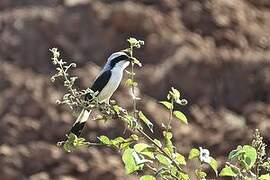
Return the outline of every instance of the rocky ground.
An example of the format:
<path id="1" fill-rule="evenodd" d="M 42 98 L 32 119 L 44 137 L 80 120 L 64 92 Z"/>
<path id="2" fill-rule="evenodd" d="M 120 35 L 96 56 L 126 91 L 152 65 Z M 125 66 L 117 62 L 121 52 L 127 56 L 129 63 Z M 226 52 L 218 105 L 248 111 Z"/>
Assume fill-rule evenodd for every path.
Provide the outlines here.
<path id="1" fill-rule="evenodd" d="M 137 53 L 145 67 L 138 70 L 138 76 L 141 95 L 144 99 L 140 104 L 148 116 L 158 124 L 167 117 L 166 111 L 155 102 L 163 99 L 171 86 L 178 88 L 189 102 L 188 106 L 183 109 L 188 115 L 190 124 L 186 126 L 177 122 L 173 124 L 177 148 L 186 155 L 192 146 L 202 146 L 209 149 L 213 155 L 221 162 L 226 154 L 238 144 L 250 142 L 253 130 L 258 127 L 270 146 L 270 5 L 270 0 L 208 0 L 133 0 L 128 1 L 118 0 L 109 1 L 105 0 L 27 0 L 23 1 L 13 0 L 0 0 L 0 6 L 0 163 L 0 180 L 21 180 L 25 179 L 38 180 L 54 179 L 58 180 L 91 179 L 107 180 L 138 179 L 132 176 L 126 177 L 119 154 L 106 148 L 95 148 L 67 154 L 55 146 L 56 142 L 62 139 L 70 127 L 74 119 L 71 113 L 67 112 L 67 108 L 58 106 L 54 102 L 63 94 L 60 85 L 52 85 L 49 79 L 54 69 L 50 62 L 49 48 L 58 47 L 67 60 L 76 62 L 78 67 L 74 74 L 80 77 L 80 86 L 85 88 L 89 85 L 110 53 L 123 48 L 127 45 L 125 39 L 132 36 L 145 40 L 146 46 Z M 97 135 L 103 134 L 114 137 L 123 133 L 123 125 L 116 121 L 104 123 L 88 122 L 83 136 L 94 140 Z M 127 87 L 122 85 L 114 97 L 122 106 L 129 107 Z M 157 125 L 156 136 L 160 134 L 161 127 Z"/>

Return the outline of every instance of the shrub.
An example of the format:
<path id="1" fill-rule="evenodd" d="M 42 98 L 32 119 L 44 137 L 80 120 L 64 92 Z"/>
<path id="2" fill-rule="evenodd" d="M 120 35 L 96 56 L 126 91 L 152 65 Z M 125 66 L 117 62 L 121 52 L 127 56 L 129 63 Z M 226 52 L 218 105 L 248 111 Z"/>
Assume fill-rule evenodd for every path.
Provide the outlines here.
<path id="1" fill-rule="evenodd" d="M 173 119 L 178 120 L 184 124 L 188 124 L 188 119 L 183 112 L 175 109 L 175 104 L 183 105 L 187 105 L 187 100 L 183 99 L 180 93 L 177 89 L 172 87 L 167 96 L 167 100 L 158 102 L 168 110 L 169 117 L 167 121 L 162 123 L 163 131 L 163 139 L 155 139 L 152 134 L 147 134 L 146 127 L 153 133 L 154 128 L 153 124 L 144 114 L 142 110 L 137 109 L 137 100 L 141 99 L 135 95 L 135 89 L 138 84 L 135 77 L 135 66 L 142 67 L 141 63 L 134 55 L 134 50 L 140 48 L 144 45 L 143 41 L 132 38 L 127 39 L 129 46 L 125 51 L 129 54 L 132 60 L 131 67 L 131 71 L 126 71 L 129 77 L 125 84 L 131 89 L 131 93 L 133 106 L 132 112 L 130 112 L 113 101 L 111 104 L 101 103 L 95 98 L 96 94 L 91 89 L 79 90 L 73 85 L 77 78 L 69 74 L 69 70 L 76 67 L 75 63 L 69 64 L 60 58 L 60 53 L 56 47 L 49 50 L 52 52 L 52 63 L 55 65 L 57 73 L 51 77 L 52 82 L 58 79 L 63 80 L 63 84 L 67 91 L 57 103 L 67 105 L 72 110 L 76 108 L 81 108 L 89 110 L 95 109 L 99 110 L 100 114 L 96 119 L 113 120 L 121 120 L 132 133 L 129 138 L 119 137 L 111 139 L 104 135 L 97 137 L 98 142 L 90 142 L 71 133 L 67 136 L 67 140 L 57 144 L 68 152 L 85 147 L 96 146 L 106 146 L 120 152 L 122 156 L 122 160 L 125 166 L 126 173 L 131 174 L 140 171 L 145 172 L 145 175 L 141 176 L 139 180 L 155 180 L 156 178 L 165 179 L 177 179 L 186 180 L 190 178 L 188 172 L 192 172 L 196 175 L 198 179 L 206 179 L 207 173 L 202 170 L 202 165 L 207 164 L 215 172 L 216 176 L 228 176 L 234 179 L 242 179 L 257 178 L 261 180 L 270 180 L 270 163 L 266 156 L 265 150 L 266 146 L 257 129 L 251 145 L 247 145 L 239 146 L 234 150 L 230 152 L 225 166 L 218 174 L 218 163 L 210 154 L 208 150 L 201 147 L 191 149 L 187 158 L 177 149 L 172 140 L 173 136 L 171 128 L 171 123 Z M 186 165 L 188 160 L 196 160 L 200 162 L 200 166 L 196 169 L 188 169 Z M 90 101 L 86 101 L 84 97 L 87 93 L 91 93 L 94 98 Z"/>

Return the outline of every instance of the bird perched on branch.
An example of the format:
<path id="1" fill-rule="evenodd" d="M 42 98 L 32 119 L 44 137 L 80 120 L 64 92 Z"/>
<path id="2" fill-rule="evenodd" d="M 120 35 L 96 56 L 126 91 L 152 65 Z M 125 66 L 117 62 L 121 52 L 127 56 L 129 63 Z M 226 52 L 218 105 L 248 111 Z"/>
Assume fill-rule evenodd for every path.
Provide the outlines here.
<path id="1" fill-rule="evenodd" d="M 98 92 L 96 96 L 98 100 L 100 103 L 104 102 L 109 103 L 110 98 L 119 86 L 123 76 L 123 72 L 126 67 L 130 64 L 130 58 L 125 52 L 121 51 L 111 54 L 108 58 L 106 63 L 101 71 L 95 80 L 90 89 L 94 92 Z M 92 112 L 84 109 L 83 109 L 76 120 L 71 129 L 70 132 L 74 134 L 79 137 L 81 133 L 91 113 Z M 93 98 L 90 94 L 86 94 L 85 98 L 88 102 L 89 101 Z"/>

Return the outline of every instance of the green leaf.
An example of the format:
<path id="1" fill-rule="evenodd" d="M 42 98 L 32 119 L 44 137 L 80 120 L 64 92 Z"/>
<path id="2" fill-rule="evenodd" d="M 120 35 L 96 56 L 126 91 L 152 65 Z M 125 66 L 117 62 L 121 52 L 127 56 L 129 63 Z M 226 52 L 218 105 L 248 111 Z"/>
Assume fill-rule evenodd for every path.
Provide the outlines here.
<path id="1" fill-rule="evenodd" d="M 77 138 L 77 140 L 76 140 L 74 145 L 77 149 L 89 146 L 89 142 L 88 142 L 83 138 Z"/>
<path id="2" fill-rule="evenodd" d="M 232 160 L 236 158 L 242 154 L 244 154 L 245 153 L 242 148 L 242 146 L 238 146 L 237 149 L 233 150 L 229 153 L 229 157 L 228 155 L 229 160 Z"/>
<path id="3" fill-rule="evenodd" d="M 260 176 L 258 180 L 269 180 L 270 178 L 270 174 L 268 173 L 269 174 L 264 174 Z"/>
<path id="4" fill-rule="evenodd" d="M 240 165 L 245 169 L 249 169 L 249 167 L 247 163 L 246 163 L 244 159 L 240 159 L 239 162 L 240 160 Z"/>
<path id="5" fill-rule="evenodd" d="M 180 97 L 180 92 L 176 89 L 172 87 L 172 94 L 173 96 L 175 101 L 179 99 Z"/>
<path id="6" fill-rule="evenodd" d="M 141 177 L 140 180 L 156 180 L 156 178 L 154 176 L 150 175 L 145 175 Z"/>
<path id="7" fill-rule="evenodd" d="M 243 149 L 245 153 L 244 160 L 248 167 L 247 168 L 247 169 L 251 169 L 254 164 L 255 164 L 257 157 L 257 153 L 255 148 L 251 146 L 247 145 L 245 145 L 244 144 Z"/>
<path id="8" fill-rule="evenodd" d="M 175 159 L 177 163 L 179 163 L 181 165 L 186 165 L 185 157 L 182 155 L 178 153 L 176 153 Z"/>
<path id="9" fill-rule="evenodd" d="M 132 124 L 133 119 L 134 120 L 133 116 L 129 115 L 125 115 L 123 118 L 123 120 L 127 122 L 129 125 Z"/>
<path id="10" fill-rule="evenodd" d="M 213 169 L 216 174 L 217 176 L 218 174 L 218 170 L 217 172 L 218 166 L 218 165 L 217 161 L 213 158 L 211 156 L 211 159 L 210 164 L 209 164 L 212 169 Z"/>
<path id="11" fill-rule="evenodd" d="M 151 131 L 152 133 L 153 131 L 153 125 L 149 119 L 141 112 L 143 111 L 139 111 L 139 115 L 138 113 L 140 119 L 144 122 Z"/>
<path id="12" fill-rule="evenodd" d="M 166 139 L 171 140 L 173 136 L 173 134 L 171 132 L 163 131 L 163 135 L 165 138 Z"/>
<path id="13" fill-rule="evenodd" d="M 70 152 L 75 149 L 74 144 L 77 138 L 77 136 L 75 134 L 71 133 L 68 135 L 68 138 L 65 142 L 63 146 L 63 147 L 66 152 Z"/>
<path id="14" fill-rule="evenodd" d="M 129 148 L 125 150 L 122 156 L 122 159 L 125 165 L 125 169 L 127 174 L 130 174 L 142 168 L 140 167 L 142 166 L 137 165 L 134 159 L 132 154 L 134 151 L 135 150 Z"/>
<path id="15" fill-rule="evenodd" d="M 179 111 L 174 111 L 173 113 L 175 117 L 181 121 L 186 124 L 188 124 L 186 116 L 181 112 Z"/>
<path id="16" fill-rule="evenodd" d="M 151 159 L 155 159 L 154 154 L 153 152 L 149 150 L 149 147 L 148 149 L 141 152 L 139 153 Z"/>
<path id="17" fill-rule="evenodd" d="M 154 142 L 160 147 L 162 147 L 162 144 L 159 140 L 155 139 L 154 138 Z"/>
<path id="18" fill-rule="evenodd" d="M 128 86 L 137 86 L 138 83 L 129 78 L 129 79 L 126 80 L 125 85 Z"/>
<path id="19" fill-rule="evenodd" d="M 153 148 L 147 144 L 143 143 L 139 143 L 134 146 L 134 150 L 138 153 L 148 157 L 151 159 L 152 159 L 156 158 L 154 157 Z"/>
<path id="20" fill-rule="evenodd" d="M 125 143 L 125 139 L 122 137 L 118 137 L 110 141 L 109 145 L 112 145 L 114 148 L 119 149 L 125 149 L 123 148 L 129 145 L 128 142 L 126 145 Z"/>
<path id="21" fill-rule="evenodd" d="M 153 161 L 143 158 L 145 157 L 140 155 L 135 151 L 133 151 L 132 153 L 133 159 L 134 157 L 135 162 L 137 165 L 141 165 L 142 168 L 146 162 L 154 163 L 153 162 Z"/>
<path id="22" fill-rule="evenodd" d="M 165 147 L 164 150 L 168 155 L 170 155 L 174 152 L 170 149 L 172 148 Z"/>
<path id="23" fill-rule="evenodd" d="M 236 177 L 237 176 L 237 172 L 236 172 L 230 167 L 226 165 L 221 171 L 219 175 L 220 176 L 225 176 Z"/>
<path id="24" fill-rule="evenodd" d="M 188 104 L 188 101 L 185 99 L 179 99 L 175 101 L 177 104 L 184 106 Z"/>
<path id="25" fill-rule="evenodd" d="M 180 172 L 179 174 L 181 178 L 181 180 L 190 180 L 189 176 L 188 175 L 188 174 Z"/>
<path id="26" fill-rule="evenodd" d="M 142 44 L 143 45 L 144 45 L 144 41 L 135 39 L 136 38 L 130 38 L 127 40 L 130 44 L 130 46 L 135 46 L 133 47 L 140 48 Z"/>
<path id="27" fill-rule="evenodd" d="M 114 112 L 115 110 L 118 115 L 121 111 L 122 109 L 120 106 L 116 105 L 113 106 Z"/>
<path id="28" fill-rule="evenodd" d="M 230 160 L 239 158 L 238 159 L 238 160 L 243 167 L 247 170 L 250 170 L 252 168 L 256 161 L 257 157 L 257 153 L 255 148 L 251 146 L 247 145 L 242 146 L 238 146 L 236 150 L 231 151 L 229 154 L 229 158 Z"/>
<path id="29" fill-rule="evenodd" d="M 189 159 L 191 159 L 198 158 L 200 155 L 200 151 L 198 149 L 194 148 L 193 147 L 189 153 Z"/>
<path id="30" fill-rule="evenodd" d="M 113 144 L 122 143 L 125 142 L 125 139 L 123 137 L 120 136 L 120 137 L 116 137 L 115 139 L 111 140 L 111 141 Z M 104 138 L 107 139 L 107 138 Z M 106 137 L 106 136 L 105 136 Z"/>
<path id="31" fill-rule="evenodd" d="M 133 44 L 137 44 L 138 42 L 136 38 L 129 37 L 131 38 L 127 39 L 128 42 L 133 45 Z"/>
<path id="32" fill-rule="evenodd" d="M 67 140 L 64 143 L 63 147 L 66 152 L 70 152 L 76 149 L 79 149 L 80 148 L 89 146 L 89 142 L 86 142 L 84 138 L 78 138 L 75 134 L 71 133 L 70 133 Z"/>
<path id="33" fill-rule="evenodd" d="M 107 145 L 111 145 L 111 140 L 106 136 L 103 135 L 97 138 L 104 144 Z"/>
<path id="34" fill-rule="evenodd" d="M 121 150 L 126 150 L 124 149 L 129 148 L 129 145 L 133 143 L 139 139 L 135 139 L 137 138 L 137 135 L 133 136 L 135 135 L 131 135 L 129 138 L 125 139 L 122 137 L 118 137 L 110 141 L 110 145 L 115 148 Z"/>
<path id="35" fill-rule="evenodd" d="M 161 101 L 158 103 L 160 103 L 166 107 L 166 108 L 170 110 L 174 107 L 173 106 L 170 102 L 166 101 Z"/>
<path id="36" fill-rule="evenodd" d="M 140 140 L 139 139 L 138 135 L 134 134 L 133 133 L 130 137 L 132 140 L 136 141 Z"/>
<path id="37" fill-rule="evenodd" d="M 139 153 L 140 152 L 141 152 L 147 148 L 151 147 L 147 144 L 143 143 L 139 143 L 134 146 L 134 150 Z"/>
<path id="38" fill-rule="evenodd" d="M 169 151 L 169 154 L 173 153 L 173 148 L 174 148 L 173 144 L 171 140 L 173 136 L 173 134 L 171 132 L 163 131 L 163 135 L 165 140 L 166 149 L 167 147 Z"/>
<path id="39" fill-rule="evenodd" d="M 200 170 L 196 170 L 195 173 L 197 177 L 201 180 L 205 180 L 207 175 L 206 173 Z"/>
<path id="40" fill-rule="evenodd" d="M 157 160 L 162 164 L 166 166 L 169 166 L 171 164 L 171 160 L 169 159 L 165 156 L 161 154 L 157 154 L 156 157 Z"/>
<path id="41" fill-rule="evenodd" d="M 142 67 L 142 64 L 141 63 L 137 58 L 133 57 L 132 59 L 134 64 L 139 65 L 137 66 Z"/>
<path id="42" fill-rule="evenodd" d="M 68 137 L 68 141 L 73 142 L 77 139 L 77 136 L 75 135 L 76 134 L 70 133 Z"/>

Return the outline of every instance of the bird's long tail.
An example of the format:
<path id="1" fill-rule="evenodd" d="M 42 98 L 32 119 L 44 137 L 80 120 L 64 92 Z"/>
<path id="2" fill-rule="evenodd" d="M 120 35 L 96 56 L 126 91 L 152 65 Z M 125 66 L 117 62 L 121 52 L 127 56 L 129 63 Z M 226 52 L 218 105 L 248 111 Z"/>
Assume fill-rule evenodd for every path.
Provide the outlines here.
<path id="1" fill-rule="evenodd" d="M 86 122 L 88 119 L 90 115 L 91 111 L 90 111 L 83 109 L 75 122 L 72 127 L 70 131 L 70 133 L 72 133 L 76 135 L 78 137 L 79 137 L 84 127 Z"/>

